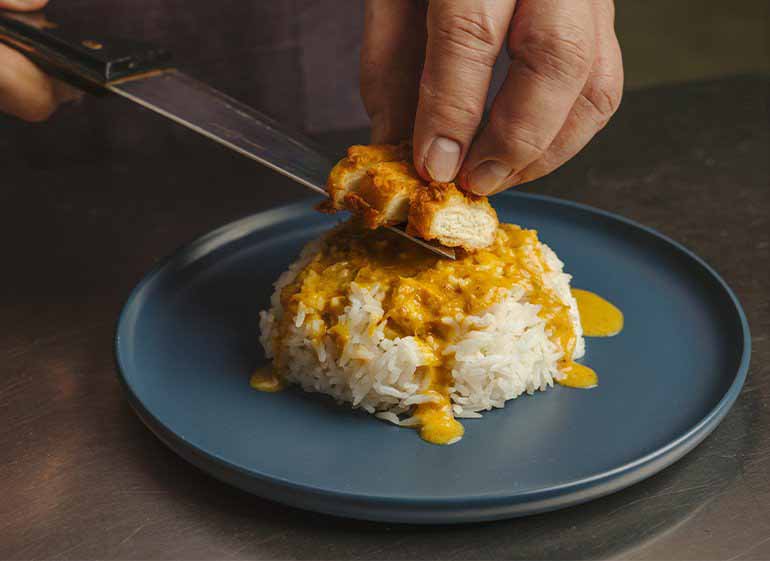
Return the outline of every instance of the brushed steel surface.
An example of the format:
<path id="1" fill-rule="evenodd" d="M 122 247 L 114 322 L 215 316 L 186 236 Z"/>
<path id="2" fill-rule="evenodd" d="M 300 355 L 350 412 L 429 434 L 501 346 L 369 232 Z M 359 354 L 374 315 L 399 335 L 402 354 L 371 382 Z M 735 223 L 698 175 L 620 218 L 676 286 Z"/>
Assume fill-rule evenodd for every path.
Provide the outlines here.
<path id="1" fill-rule="evenodd" d="M 567 510 L 515 520 L 456 527 L 414 527 L 349 521 L 303 512 L 252 497 L 208 477 L 174 455 L 143 426 L 128 406 L 116 376 L 112 353 L 115 321 L 128 292 L 148 269 L 182 243 L 234 219 L 303 197 L 305 193 L 290 181 L 196 138 L 182 146 L 169 141 L 156 158 L 120 150 L 87 164 L 53 163 L 17 150 L 18 137 L 50 135 L 52 130 L 0 119 L 0 235 L 3 259 L 0 289 L 0 558 L 5 559 L 607 559 L 769 559 L 770 555 L 770 303 L 767 280 L 770 265 L 770 134 L 767 127 L 768 80 L 733 79 L 706 84 L 684 85 L 628 93 L 614 122 L 575 160 L 555 174 L 524 189 L 576 200 L 616 212 L 655 228 L 688 246 L 715 267 L 740 297 L 752 328 L 753 356 L 746 386 L 721 426 L 688 456 L 654 477 L 617 494 Z M 136 138 L 155 127 L 154 118 L 129 104 L 117 104 Z M 335 150 L 366 137 L 349 133 L 322 142 Z M 48 140 L 66 144 L 69 137 L 62 134 Z M 270 184 L 270 195 L 254 187 Z"/>

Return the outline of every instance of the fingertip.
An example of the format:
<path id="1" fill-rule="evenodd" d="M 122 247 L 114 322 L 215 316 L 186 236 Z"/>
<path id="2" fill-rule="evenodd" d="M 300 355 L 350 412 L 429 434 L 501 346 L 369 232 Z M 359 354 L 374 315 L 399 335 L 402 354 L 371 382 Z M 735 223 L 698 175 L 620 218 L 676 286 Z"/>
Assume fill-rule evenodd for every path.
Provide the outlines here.
<path id="1" fill-rule="evenodd" d="M 42 9 L 48 4 L 48 0 L 0 0 L 0 8 L 17 11 L 27 12 L 30 11 L 34 11 Z"/>
<path id="2" fill-rule="evenodd" d="M 52 116 L 56 109 L 54 105 L 50 104 L 39 104 L 32 106 L 27 106 L 16 115 L 21 119 L 30 123 L 41 123 L 47 121 Z"/>
<path id="3" fill-rule="evenodd" d="M 526 177 L 527 169 L 516 172 L 512 172 L 501 179 L 498 178 L 502 176 L 506 167 L 504 163 L 497 173 L 492 174 L 494 181 L 487 187 L 480 185 L 476 182 L 478 177 L 472 178 L 473 172 L 477 171 L 480 166 L 487 162 L 483 162 L 476 167 L 471 169 L 466 169 L 464 165 L 457 177 L 457 183 L 460 188 L 469 193 L 479 196 L 491 196 L 512 188 L 518 187 L 532 179 Z"/>
<path id="4" fill-rule="evenodd" d="M 496 195 L 500 193 L 517 187 L 521 185 L 527 181 L 519 174 L 515 174 L 511 177 L 498 188 L 489 194 L 488 196 Z"/>
<path id="5" fill-rule="evenodd" d="M 431 180 L 441 182 L 450 182 L 455 178 L 460 162 L 462 151 L 461 144 L 452 139 L 441 136 L 436 136 L 430 143 L 424 153 L 422 165 L 424 172 Z"/>
<path id="6" fill-rule="evenodd" d="M 510 166 L 501 161 L 495 160 L 486 160 L 478 164 L 474 167 L 463 174 L 463 185 L 466 190 L 474 194 L 482 196 L 488 196 L 500 191 L 511 185 L 512 179 L 516 176 Z"/>
<path id="7" fill-rule="evenodd" d="M 16 116 L 26 121 L 33 122 L 39 122 L 47 120 L 56 109 L 58 105 L 54 84 L 51 78 L 17 51 L 4 46 L 0 44 L 0 110 Z"/>
<path id="8" fill-rule="evenodd" d="M 48 120 L 55 112 L 58 107 L 58 102 L 54 93 L 52 83 L 48 82 L 45 86 L 34 89 L 30 88 L 19 92 L 19 96 L 15 108 L 12 112 L 22 120 L 32 123 L 40 123 Z"/>
<path id="9" fill-rule="evenodd" d="M 25 92 L 31 94 L 17 99 L 7 107 L 1 108 L 4 110 L 24 121 L 32 123 L 40 123 L 48 120 L 56 110 L 58 105 L 53 95 L 49 92 Z"/>

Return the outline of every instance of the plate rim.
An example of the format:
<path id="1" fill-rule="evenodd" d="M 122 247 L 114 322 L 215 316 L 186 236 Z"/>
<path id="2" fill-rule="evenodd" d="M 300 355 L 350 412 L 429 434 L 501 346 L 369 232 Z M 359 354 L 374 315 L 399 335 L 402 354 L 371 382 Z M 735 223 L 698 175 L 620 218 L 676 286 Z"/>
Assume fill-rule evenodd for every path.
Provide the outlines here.
<path id="1" fill-rule="evenodd" d="M 320 197 L 309 197 L 297 202 L 258 212 L 230 222 L 180 245 L 153 265 L 132 289 L 120 311 L 115 328 L 113 354 L 118 378 L 127 395 L 129 403 L 139 418 L 162 442 L 187 461 L 220 480 L 261 496 L 299 507 L 341 516 L 389 522 L 432 523 L 447 523 L 491 520 L 532 514 L 571 506 L 606 495 L 641 481 L 678 461 L 711 433 L 727 414 L 737 398 L 746 380 L 751 359 L 751 338 L 748 320 L 736 294 L 714 268 L 687 247 L 656 230 L 626 217 L 586 204 L 547 195 L 507 191 L 502 197 L 529 199 L 599 215 L 642 231 L 667 244 L 700 266 L 727 295 L 739 320 L 743 350 L 732 382 L 720 399 L 698 422 L 666 444 L 632 461 L 584 478 L 529 491 L 436 497 L 410 497 L 346 492 L 320 487 L 267 474 L 233 463 L 180 437 L 145 407 L 129 382 L 121 350 L 121 332 L 141 293 L 171 263 L 181 259 L 202 245 L 215 244 L 206 254 L 259 230 L 299 215 Z M 341 502 L 326 508 L 316 502 L 330 499 Z M 241 480 L 244 476 L 260 486 L 259 492 Z M 223 472 L 231 469 L 239 475 L 233 479 Z M 394 506 L 402 510 L 394 515 Z"/>

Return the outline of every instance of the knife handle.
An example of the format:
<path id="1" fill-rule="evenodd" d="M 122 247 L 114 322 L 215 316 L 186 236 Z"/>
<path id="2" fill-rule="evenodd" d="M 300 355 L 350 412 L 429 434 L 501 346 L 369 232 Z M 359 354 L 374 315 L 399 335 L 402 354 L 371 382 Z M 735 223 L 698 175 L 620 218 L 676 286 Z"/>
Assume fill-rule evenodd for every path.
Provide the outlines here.
<path id="1" fill-rule="evenodd" d="M 42 12 L 30 13 L 0 11 L 0 41 L 17 49 L 41 66 L 44 70 L 77 86 L 92 90 L 94 86 L 101 87 L 117 80 L 125 79 L 154 70 L 165 68 L 171 56 L 168 51 L 145 43 L 112 37 L 105 37 L 99 34 L 79 35 L 66 28 L 48 20 Z"/>

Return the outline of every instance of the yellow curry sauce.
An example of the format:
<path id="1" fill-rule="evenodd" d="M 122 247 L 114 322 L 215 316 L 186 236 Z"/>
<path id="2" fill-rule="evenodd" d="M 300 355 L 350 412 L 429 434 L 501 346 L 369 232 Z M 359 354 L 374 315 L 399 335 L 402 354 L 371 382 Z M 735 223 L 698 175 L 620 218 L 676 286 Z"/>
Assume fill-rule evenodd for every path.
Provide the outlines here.
<path id="1" fill-rule="evenodd" d="M 276 392 L 285 388 L 285 383 L 275 372 L 273 368 L 269 367 L 262 367 L 253 372 L 250 379 L 250 386 L 254 389 L 264 392 Z"/>
<path id="2" fill-rule="evenodd" d="M 584 336 L 595 337 L 609 337 L 618 334 L 623 329 L 624 319 L 622 312 L 610 302 L 589 291 L 572 288 L 571 292 L 577 303 Z M 589 388 L 598 385 L 598 377 L 592 369 L 584 365 L 572 361 L 560 370 L 565 374 L 565 378 L 557 381 L 562 385 L 580 388 Z"/>
<path id="3" fill-rule="evenodd" d="M 616 335 L 623 329 L 624 319 L 622 312 L 610 302 L 591 292 L 585 290 L 572 288 L 571 292 L 577 303 L 585 336 L 598 337 L 608 337 Z"/>
<path id="4" fill-rule="evenodd" d="M 440 365 L 442 352 L 451 342 L 451 328 L 441 319 L 461 315 L 477 315 L 501 299 L 515 286 L 523 288 L 530 303 L 540 305 L 539 315 L 545 320 L 552 339 L 564 352 L 558 367 L 565 376 L 559 383 L 574 387 L 593 387 L 598 379 L 589 368 L 571 361 L 577 339 L 569 316 L 570 309 L 544 281 L 544 274 L 550 271 L 542 256 L 536 231 L 523 229 L 515 225 L 501 224 L 492 247 L 470 253 L 460 251 L 456 260 L 444 260 L 385 230 L 363 232 L 346 223 L 326 239 L 321 250 L 282 292 L 281 299 L 284 313 L 277 330 L 277 337 L 283 337 L 301 304 L 307 321 L 321 319 L 316 337 L 329 336 L 341 352 L 348 340 L 348 327 L 337 322 L 345 307 L 350 284 L 354 282 L 365 287 L 377 284 L 385 293 L 383 304 L 386 336 L 391 338 L 413 336 L 428 355 L 434 357 L 433 365 L 419 368 L 425 393 L 434 394 L 437 401 L 416 406 L 414 416 L 419 422 L 421 436 L 431 443 L 446 444 L 459 440 L 464 428 L 453 417 L 450 396 L 452 383 L 451 365 Z M 596 301 L 580 296 L 589 308 L 588 317 L 601 317 L 605 323 L 614 325 Z M 252 386 L 278 387 L 281 383 L 252 378 Z M 275 367 L 280 372 L 282 356 L 275 357 Z"/>

